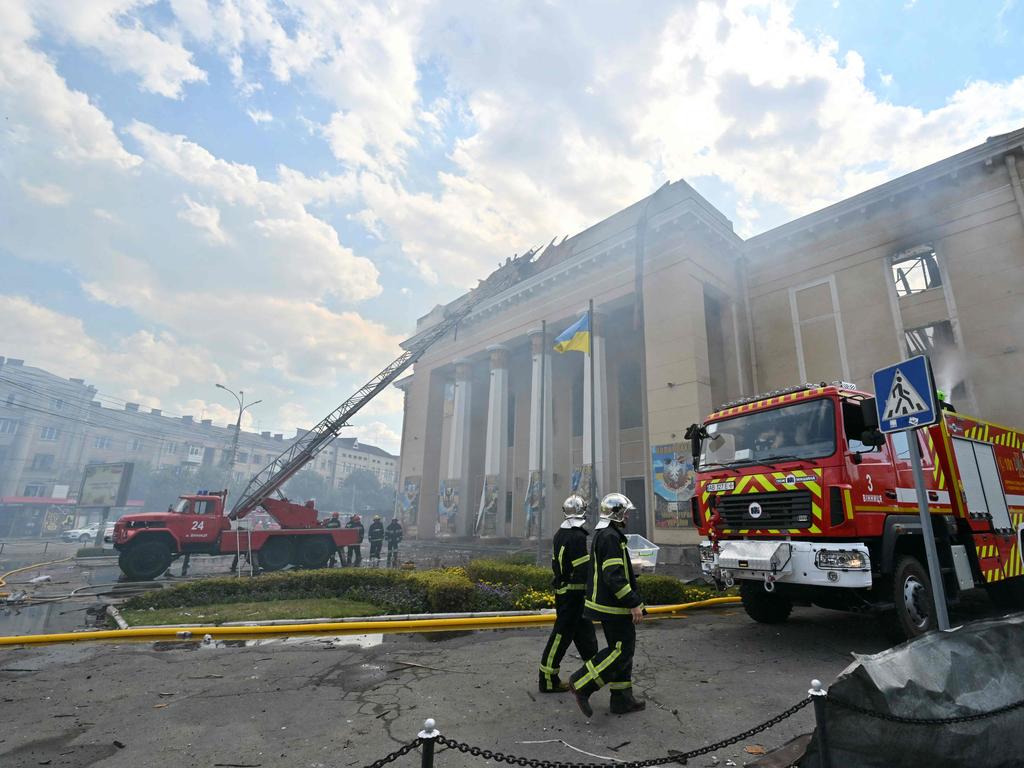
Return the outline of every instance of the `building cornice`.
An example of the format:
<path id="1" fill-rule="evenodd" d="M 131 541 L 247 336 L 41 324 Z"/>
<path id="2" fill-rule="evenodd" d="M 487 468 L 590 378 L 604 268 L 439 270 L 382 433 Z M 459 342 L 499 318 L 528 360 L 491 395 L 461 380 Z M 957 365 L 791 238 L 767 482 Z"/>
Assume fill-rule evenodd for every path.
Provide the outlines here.
<path id="1" fill-rule="evenodd" d="M 482 302 L 460 323 L 463 327 L 491 316 L 512 305 L 520 303 L 571 278 L 575 278 L 581 270 L 589 270 L 613 259 L 633 259 L 633 252 L 629 247 L 635 242 L 637 219 L 610 235 L 508 288 L 499 294 Z M 730 222 L 716 209 L 686 185 L 686 190 L 691 193 L 658 211 L 648 214 L 649 233 L 653 234 L 677 224 L 686 217 L 690 217 L 712 234 L 720 238 L 730 251 L 737 252 L 742 245 L 742 240 L 732 231 Z M 427 326 L 401 343 L 402 348 L 408 350 L 415 346 L 433 326 Z M 601 222 L 606 222 L 654 198 L 653 195 Z M 596 228 L 599 224 L 581 233 L 577 237 Z M 572 245 L 570 240 L 559 246 Z"/>
<path id="2" fill-rule="evenodd" d="M 984 143 L 909 173 L 871 189 L 753 237 L 745 241 L 744 248 L 748 253 L 767 249 L 803 233 L 812 233 L 818 229 L 838 225 L 844 217 L 864 214 L 874 206 L 892 204 L 897 197 L 949 176 L 955 177 L 960 171 L 978 165 L 992 166 L 995 160 L 1009 153 L 1024 149 L 1024 128 L 1009 133 L 990 138 Z"/>

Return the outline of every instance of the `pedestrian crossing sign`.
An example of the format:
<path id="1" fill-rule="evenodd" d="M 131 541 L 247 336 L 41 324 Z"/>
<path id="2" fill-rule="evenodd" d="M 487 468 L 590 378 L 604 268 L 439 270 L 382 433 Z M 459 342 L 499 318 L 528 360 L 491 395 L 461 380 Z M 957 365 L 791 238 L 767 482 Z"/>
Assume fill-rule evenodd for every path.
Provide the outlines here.
<path id="1" fill-rule="evenodd" d="M 922 427 L 935 423 L 939 415 L 938 399 L 934 386 L 930 363 L 927 356 L 921 355 L 874 372 L 875 399 L 880 431 L 889 433 Z"/>

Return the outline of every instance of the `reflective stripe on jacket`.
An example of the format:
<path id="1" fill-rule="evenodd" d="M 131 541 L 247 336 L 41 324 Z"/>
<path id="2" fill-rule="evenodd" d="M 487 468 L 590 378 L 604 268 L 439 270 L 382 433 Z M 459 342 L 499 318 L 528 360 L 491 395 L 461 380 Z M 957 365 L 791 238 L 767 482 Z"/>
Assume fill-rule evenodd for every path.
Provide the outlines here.
<path id="1" fill-rule="evenodd" d="M 375 521 L 370 526 L 368 532 L 368 537 L 371 542 L 383 541 L 384 537 L 384 525 L 379 521 Z"/>
<path id="2" fill-rule="evenodd" d="M 643 607 L 627 548 L 627 538 L 616 525 L 610 525 L 595 532 L 590 559 L 590 582 L 585 603 L 585 614 L 592 618 L 605 619 L 620 617 L 628 617 L 632 608 Z"/>
<path id="3" fill-rule="evenodd" d="M 557 595 L 573 591 L 585 591 L 587 580 L 590 556 L 587 550 L 588 531 L 581 527 L 559 528 L 553 539 L 552 569 L 554 576 L 552 584 Z"/>

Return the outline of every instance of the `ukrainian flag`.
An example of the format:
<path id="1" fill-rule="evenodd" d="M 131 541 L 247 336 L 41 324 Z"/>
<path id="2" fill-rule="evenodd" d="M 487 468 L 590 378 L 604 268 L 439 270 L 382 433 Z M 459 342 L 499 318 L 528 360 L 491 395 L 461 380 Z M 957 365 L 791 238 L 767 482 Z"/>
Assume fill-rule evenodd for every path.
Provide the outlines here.
<path id="1" fill-rule="evenodd" d="M 564 331 L 555 339 L 554 350 L 560 353 L 571 351 L 590 352 L 590 328 L 589 313 L 585 313 L 579 320 Z"/>

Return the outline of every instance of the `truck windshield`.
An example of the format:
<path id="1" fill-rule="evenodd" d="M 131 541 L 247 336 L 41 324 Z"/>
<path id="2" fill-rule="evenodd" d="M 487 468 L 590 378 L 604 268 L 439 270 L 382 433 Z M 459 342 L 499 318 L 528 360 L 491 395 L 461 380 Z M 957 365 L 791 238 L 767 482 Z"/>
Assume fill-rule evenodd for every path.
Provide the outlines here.
<path id="1" fill-rule="evenodd" d="M 774 460 L 821 458 L 832 454 L 837 446 L 833 400 L 826 398 L 794 404 L 773 409 L 753 412 L 707 425 L 708 438 L 704 441 L 701 459 L 701 466 L 767 462 Z"/>

